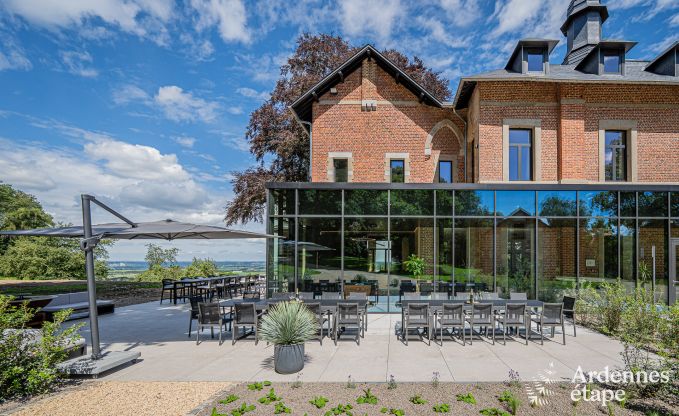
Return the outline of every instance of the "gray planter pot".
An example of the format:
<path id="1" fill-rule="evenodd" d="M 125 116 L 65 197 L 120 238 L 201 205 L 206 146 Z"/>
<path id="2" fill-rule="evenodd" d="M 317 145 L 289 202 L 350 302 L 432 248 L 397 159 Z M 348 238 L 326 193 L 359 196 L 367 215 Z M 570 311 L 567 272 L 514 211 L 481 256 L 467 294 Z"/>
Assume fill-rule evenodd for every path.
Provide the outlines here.
<path id="1" fill-rule="evenodd" d="M 274 364 L 276 372 L 282 374 L 290 374 L 298 372 L 302 370 L 304 366 L 304 343 L 291 345 L 274 345 Z"/>

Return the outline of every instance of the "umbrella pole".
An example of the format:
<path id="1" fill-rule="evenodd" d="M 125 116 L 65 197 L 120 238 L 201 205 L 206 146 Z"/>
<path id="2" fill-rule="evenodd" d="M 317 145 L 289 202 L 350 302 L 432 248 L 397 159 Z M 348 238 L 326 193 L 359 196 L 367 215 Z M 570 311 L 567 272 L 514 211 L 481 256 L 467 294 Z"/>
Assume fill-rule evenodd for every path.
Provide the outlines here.
<path id="1" fill-rule="evenodd" d="M 88 292 L 90 328 L 91 335 L 92 359 L 97 359 L 101 358 L 98 322 L 98 314 L 96 300 L 96 286 L 94 268 L 94 255 L 93 251 L 96 243 L 92 244 L 92 228 L 90 195 L 81 195 L 82 205 L 84 240 L 81 244 L 81 248 L 85 251 L 86 268 Z"/>

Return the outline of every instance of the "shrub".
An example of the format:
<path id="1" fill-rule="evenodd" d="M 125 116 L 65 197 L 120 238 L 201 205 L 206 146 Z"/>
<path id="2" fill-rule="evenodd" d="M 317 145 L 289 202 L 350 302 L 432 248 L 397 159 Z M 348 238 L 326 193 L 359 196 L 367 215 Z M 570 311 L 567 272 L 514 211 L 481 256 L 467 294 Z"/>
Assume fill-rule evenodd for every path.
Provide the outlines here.
<path id="1" fill-rule="evenodd" d="M 520 402 L 514 395 L 514 394 L 508 391 L 504 391 L 500 397 L 499 396 L 499 401 L 505 403 L 509 409 L 512 415 L 516 415 L 519 405 L 520 407 Z"/>
<path id="2" fill-rule="evenodd" d="M 208 277 L 217 276 L 218 272 L 217 264 L 213 260 L 208 258 L 204 259 L 200 259 L 194 257 L 192 263 L 185 268 L 183 272 L 183 276 L 189 278 Z"/>
<path id="3" fill-rule="evenodd" d="M 441 403 L 443 404 L 434 405 L 433 407 L 433 411 L 436 413 L 449 413 L 450 411 L 450 405 L 445 403 Z"/>
<path id="4" fill-rule="evenodd" d="M 270 308 L 267 314 L 262 317 L 259 332 L 260 339 L 278 345 L 294 345 L 306 342 L 315 336 L 317 329 L 317 325 L 316 318 L 313 314 L 303 303 L 294 301 L 282 302 Z"/>
<path id="5" fill-rule="evenodd" d="M 601 328 L 603 332 L 610 334 L 616 334 L 620 327 L 627 297 L 627 293 L 625 287 L 619 278 L 615 282 L 611 283 L 607 282 L 601 285 L 602 293 L 602 301 L 600 306 L 601 320 Z"/>
<path id="6" fill-rule="evenodd" d="M 277 396 L 273 388 L 271 388 L 269 392 L 266 396 L 261 397 L 258 401 L 259 403 L 267 405 L 272 403 L 281 399 L 281 397 Z"/>
<path id="7" fill-rule="evenodd" d="M 308 402 L 318 409 L 320 409 L 324 407 L 329 401 L 330 400 L 325 397 L 322 396 L 316 397 L 312 400 Z"/>
<path id="8" fill-rule="evenodd" d="M 415 396 L 410 397 L 409 401 L 414 404 L 419 405 L 425 404 L 428 402 L 419 395 L 415 395 Z"/>
<path id="9" fill-rule="evenodd" d="M 152 265 L 149 269 L 142 272 L 137 275 L 135 279 L 138 281 L 150 281 L 157 282 L 161 281 L 165 279 L 177 280 L 182 278 L 183 274 L 181 267 L 175 265 L 167 267 L 160 265 Z"/>
<path id="10" fill-rule="evenodd" d="M 0 333 L 2 337 L 0 344 L 0 402 L 12 398 L 41 394 L 50 391 L 61 381 L 60 374 L 57 370 L 56 365 L 65 359 L 67 355 L 64 346 L 73 342 L 79 338 L 77 331 L 82 325 L 74 325 L 62 330 L 61 325 L 68 317 L 72 311 L 68 310 L 54 314 L 54 322 L 45 322 L 41 329 L 28 332 L 24 331 L 27 323 L 33 319 L 36 311 L 27 307 L 27 302 L 18 307 L 10 304 L 12 297 L 0 295 Z"/>

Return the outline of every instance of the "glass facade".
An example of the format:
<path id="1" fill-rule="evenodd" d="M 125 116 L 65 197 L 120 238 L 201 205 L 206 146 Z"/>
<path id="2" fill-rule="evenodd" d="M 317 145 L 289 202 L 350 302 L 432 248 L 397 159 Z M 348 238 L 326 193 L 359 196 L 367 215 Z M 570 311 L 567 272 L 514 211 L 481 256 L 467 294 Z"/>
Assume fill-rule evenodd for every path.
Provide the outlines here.
<path id="1" fill-rule="evenodd" d="M 504 299 L 514 292 L 526 293 L 529 299 L 560 301 L 565 294 L 585 285 L 596 287 L 620 278 L 630 290 L 639 285 L 654 285 L 657 300 L 671 303 L 676 297 L 676 251 L 679 246 L 679 186 L 649 186 L 641 190 L 632 185 L 619 185 L 612 191 L 600 186 L 556 186 L 537 185 L 505 186 L 458 184 L 399 185 L 385 184 L 304 184 L 274 185 L 268 190 L 267 231 L 282 238 L 269 240 L 267 247 L 267 270 L 268 292 L 298 290 L 320 294 L 325 291 L 364 292 L 370 295 L 372 312 L 400 312 L 400 300 L 404 293 L 416 291 L 424 295 L 440 291 L 452 296 L 464 292 L 494 292 Z M 415 274 L 408 263 L 414 260 L 422 266 Z"/>

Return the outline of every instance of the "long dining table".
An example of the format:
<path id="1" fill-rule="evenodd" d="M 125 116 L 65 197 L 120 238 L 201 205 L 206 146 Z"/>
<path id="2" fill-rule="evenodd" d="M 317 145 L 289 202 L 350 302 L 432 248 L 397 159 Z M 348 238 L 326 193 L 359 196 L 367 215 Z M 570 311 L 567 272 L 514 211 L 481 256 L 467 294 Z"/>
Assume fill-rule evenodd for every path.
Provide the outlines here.
<path id="1" fill-rule="evenodd" d="M 300 302 L 307 303 L 319 303 L 323 312 L 333 312 L 336 310 L 338 303 L 347 303 L 358 304 L 359 308 L 365 308 L 369 300 L 363 299 L 300 299 Z M 268 308 L 270 304 L 275 304 L 284 301 L 284 299 L 228 299 L 224 300 L 220 300 L 219 303 L 222 308 L 234 308 L 237 304 L 250 303 L 254 303 L 257 310 L 260 311 L 264 311 Z"/>

